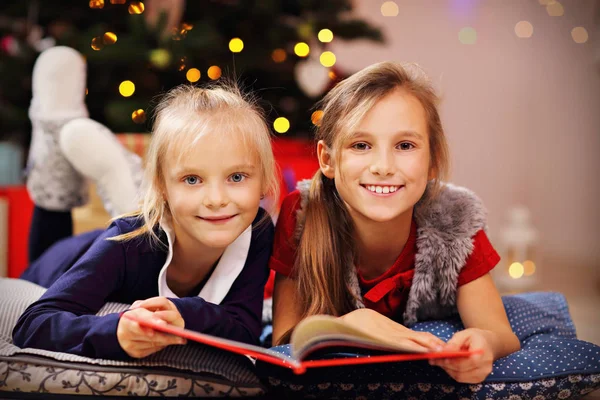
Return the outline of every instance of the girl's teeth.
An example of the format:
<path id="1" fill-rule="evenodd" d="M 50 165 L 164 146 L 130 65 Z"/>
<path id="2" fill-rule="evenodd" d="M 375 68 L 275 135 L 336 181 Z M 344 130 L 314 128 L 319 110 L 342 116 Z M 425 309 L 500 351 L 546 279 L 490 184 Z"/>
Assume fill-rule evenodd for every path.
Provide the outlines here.
<path id="1" fill-rule="evenodd" d="M 368 185 L 370 186 L 366 186 L 366 187 L 369 191 L 381 194 L 381 193 L 385 194 L 392 193 L 398 190 L 398 187 L 394 186 L 378 186 Z"/>

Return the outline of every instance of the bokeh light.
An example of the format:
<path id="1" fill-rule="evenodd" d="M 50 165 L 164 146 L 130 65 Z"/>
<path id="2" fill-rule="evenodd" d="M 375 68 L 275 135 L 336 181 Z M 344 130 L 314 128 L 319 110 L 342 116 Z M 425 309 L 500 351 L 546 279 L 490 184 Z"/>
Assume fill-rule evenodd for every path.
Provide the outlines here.
<path id="1" fill-rule="evenodd" d="M 585 43 L 588 40 L 589 36 L 587 30 L 583 27 L 576 27 L 572 29 L 571 34 L 572 37 L 575 42 L 579 44 Z"/>
<path id="2" fill-rule="evenodd" d="M 295 54 L 299 56 L 300 57 L 307 57 L 310 51 L 310 47 L 304 42 L 300 42 L 295 45 L 294 50 Z"/>
<path id="3" fill-rule="evenodd" d="M 321 42 L 326 43 L 328 43 L 332 41 L 333 39 L 333 33 L 331 30 L 327 29 L 322 29 L 318 34 L 318 38 Z"/>
<path id="4" fill-rule="evenodd" d="M 529 276 L 534 274 L 536 269 L 536 266 L 534 262 L 530 260 L 525 260 L 527 261 L 523 262 L 524 274 L 525 276 Z"/>
<path id="5" fill-rule="evenodd" d="M 115 33 L 111 32 L 106 32 L 102 37 L 102 39 L 103 43 L 107 45 L 111 45 L 117 42 L 117 37 Z"/>
<path id="6" fill-rule="evenodd" d="M 279 117 L 274 121 L 273 125 L 276 132 L 280 133 L 284 133 L 288 131 L 290 127 L 290 123 L 288 119 L 284 117 Z"/>
<path id="7" fill-rule="evenodd" d="M 564 8 L 561 3 L 557 2 L 559 1 L 555 1 L 550 3 L 546 6 L 546 10 L 549 16 L 563 16 L 564 14 Z"/>
<path id="8" fill-rule="evenodd" d="M 144 11 L 145 7 L 143 2 L 137 1 L 132 1 L 129 6 L 128 9 L 129 14 L 142 14 Z"/>
<path id="9" fill-rule="evenodd" d="M 139 110 L 135 110 L 132 114 L 132 118 L 133 122 L 137 124 L 141 124 L 145 122 L 146 120 L 146 115 L 144 110 L 142 109 L 137 109 Z"/>
<path id="10" fill-rule="evenodd" d="M 532 24 L 528 21 L 519 21 L 515 26 L 515 34 L 520 38 L 529 38 L 532 36 L 533 32 L 533 28 Z"/>
<path id="11" fill-rule="evenodd" d="M 210 67 L 209 68 L 207 72 L 208 77 L 212 80 L 216 80 L 220 78 L 222 74 L 222 72 L 221 68 L 215 65 Z"/>
<path id="12" fill-rule="evenodd" d="M 393 1 L 387 1 L 381 5 L 381 14 L 386 17 L 394 17 L 398 15 L 399 13 L 399 9 L 397 4 Z"/>
<path id="13" fill-rule="evenodd" d="M 319 126 L 321 125 L 321 121 L 324 114 L 325 113 L 321 110 L 316 110 L 318 111 L 313 112 L 311 116 L 311 121 L 315 126 Z"/>
<path id="14" fill-rule="evenodd" d="M 186 76 L 186 78 L 189 82 L 193 83 L 198 81 L 199 80 L 201 76 L 201 72 L 196 68 L 191 68 L 187 71 Z"/>
<path id="15" fill-rule="evenodd" d="M 127 80 L 120 83 L 119 88 L 119 93 L 124 97 L 130 97 L 135 91 L 135 86 L 133 82 L 129 80 Z"/>
<path id="16" fill-rule="evenodd" d="M 97 51 L 101 50 L 104 46 L 104 45 L 103 41 L 101 37 L 94 37 L 91 42 L 91 47 L 92 49 Z"/>
<path id="17" fill-rule="evenodd" d="M 287 58 L 287 54 L 284 49 L 279 48 L 277 49 L 276 49 L 272 52 L 271 56 L 274 62 L 279 63 L 284 62 Z"/>
<path id="18" fill-rule="evenodd" d="M 336 62 L 336 58 L 335 54 L 330 51 L 326 51 L 321 54 L 320 59 L 321 64 L 326 67 L 332 67 Z"/>
<path id="19" fill-rule="evenodd" d="M 89 7 L 93 9 L 102 9 L 104 6 L 104 0 L 90 0 L 89 3 Z"/>
<path id="20" fill-rule="evenodd" d="M 229 43 L 229 47 L 230 51 L 234 53 L 238 53 L 242 51 L 244 47 L 244 45 L 243 41 L 239 38 L 232 38 Z"/>
<path id="21" fill-rule="evenodd" d="M 508 271 L 511 278 L 516 279 L 518 279 L 522 277 L 524 273 L 524 268 L 522 264 L 518 262 L 513 262 L 510 266 Z"/>

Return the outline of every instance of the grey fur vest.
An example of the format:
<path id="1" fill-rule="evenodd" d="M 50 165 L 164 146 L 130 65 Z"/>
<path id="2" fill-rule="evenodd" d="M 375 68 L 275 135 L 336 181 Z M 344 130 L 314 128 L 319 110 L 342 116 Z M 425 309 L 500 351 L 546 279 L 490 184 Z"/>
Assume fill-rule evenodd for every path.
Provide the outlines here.
<path id="1" fill-rule="evenodd" d="M 414 210 L 414 216 L 417 226 L 417 253 L 415 257 L 415 272 L 403 318 L 405 326 L 411 326 L 420 320 L 441 319 L 457 313 L 456 305 L 457 283 L 459 274 L 473 248 L 472 238 L 480 229 L 486 229 L 486 211 L 481 200 L 470 190 L 450 184 L 444 184 L 439 196 L 427 203 L 418 203 Z M 311 180 L 305 180 L 298 183 L 297 187 L 301 195 L 301 206 L 297 213 L 296 237 L 301 237 L 305 220 L 304 215 Z M 362 299 L 358 281 L 354 266 L 349 266 L 346 277 L 348 285 L 357 299 Z M 357 300 L 356 308 L 364 308 L 362 300 Z"/>

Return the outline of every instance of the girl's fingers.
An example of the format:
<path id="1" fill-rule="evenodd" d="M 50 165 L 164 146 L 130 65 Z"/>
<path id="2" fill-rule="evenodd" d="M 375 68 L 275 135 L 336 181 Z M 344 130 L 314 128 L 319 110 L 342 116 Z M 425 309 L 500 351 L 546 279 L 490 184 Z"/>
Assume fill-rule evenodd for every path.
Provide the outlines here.
<path id="1" fill-rule="evenodd" d="M 139 304 L 143 301 L 139 300 L 137 300 L 131 305 L 130 309 L 134 309 L 139 307 Z"/>
<path id="2" fill-rule="evenodd" d="M 397 342 L 402 345 L 402 347 L 406 348 L 406 350 L 410 352 L 421 353 L 425 353 L 430 351 L 431 350 L 427 347 L 422 345 L 412 340 L 413 339 L 405 338 L 407 339 L 402 339 Z"/>
<path id="3" fill-rule="evenodd" d="M 426 333 L 419 333 L 411 339 L 421 345 L 433 351 L 441 351 L 446 344 L 444 341 L 432 334 Z"/>
<path id="4" fill-rule="evenodd" d="M 137 304 L 137 307 L 141 307 L 150 311 L 169 310 L 177 309 L 171 301 L 164 297 L 154 297 L 149 299 L 144 300 Z"/>
<path id="5" fill-rule="evenodd" d="M 154 316 L 159 318 L 164 321 L 168 323 L 182 328 L 184 327 L 184 323 L 183 319 L 180 314 L 177 310 L 171 310 L 167 311 L 155 311 Z"/>

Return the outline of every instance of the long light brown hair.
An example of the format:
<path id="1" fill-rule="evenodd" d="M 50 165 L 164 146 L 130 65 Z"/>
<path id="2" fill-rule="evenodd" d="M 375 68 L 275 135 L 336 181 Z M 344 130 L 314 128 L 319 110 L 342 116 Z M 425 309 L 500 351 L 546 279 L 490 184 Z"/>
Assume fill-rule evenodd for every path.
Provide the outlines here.
<path id="1" fill-rule="evenodd" d="M 146 155 L 143 189 L 143 197 L 140 210 L 117 218 L 136 216 L 144 219 L 144 224 L 137 230 L 111 238 L 118 241 L 127 240 L 147 234 L 154 243 L 161 243 L 154 229 L 169 211 L 166 200 L 163 195 L 164 183 L 163 169 L 166 157 L 182 157 L 188 149 L 192 148 L 199 138 L 209 133 L 220 132 L 238 135 L 239 139 L 249 151 L 256 151 L 260 163 L 263 186 L 263 195 L 271 197 L 276 205 L 279 192 L 279 182 L 276 165 L 271 144 L 271 133 L 255 98 L 250 93 L 244 93 L 233 83 L 225 82 L 203 88 L 190 85 L 181 85 L 172 89 L 163 96 L 155 110 L 151 142 Z"/>
<path id="2" fill-rule="evenodd" d="M 354 264 L 355 258 L 352 220 L 335 187 L 334 180 L 325 177 L 319 169 L 312 179 L 305 211 L 305 220 L 294 268 L 297 274 L 297 298 L 302 317 L 317 314 L 343 315 L 355 309 L 355 300 L 346 282 L 346 270 Z M 418 99 L 425 110 L 429 137 L 430 169 L 434 178 L 428 185 L 427 196 L 430 200 L 439 190 L 441 181 L 446 179 L 449 166 L 448 148 L 438 111 L 438 98 L 426 74 L 417 65 L 383 62 L 366 68 L 341 82 L 327 94 L 319 105 L 324 112 L 316 133 L 316 140 L 323 140 L 328 148 L 332 150 L 339 165 L 341 147 L 370 109 L 382 98 L 393 91 L 400 89 Z"/>

